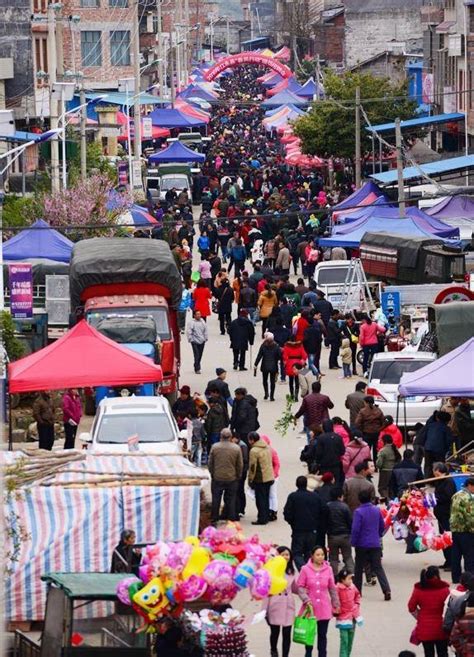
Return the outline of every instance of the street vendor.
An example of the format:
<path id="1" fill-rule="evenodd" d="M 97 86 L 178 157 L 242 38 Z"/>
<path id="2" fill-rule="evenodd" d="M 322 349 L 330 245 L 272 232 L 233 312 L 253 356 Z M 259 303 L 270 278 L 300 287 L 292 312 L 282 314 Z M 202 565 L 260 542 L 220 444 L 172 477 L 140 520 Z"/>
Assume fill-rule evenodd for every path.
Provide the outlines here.
<path id="1" fill-rule="evenodd" d="M 132 573 L 138 576 L 138 570 L 141 560 L 141 553 L 139 549 L 134 547 L 136 539 L 136 533 L 132 530 L 128 529 L 121 532 L 120 541 L 113 551 L 111 567 L 111 573 Z"/>

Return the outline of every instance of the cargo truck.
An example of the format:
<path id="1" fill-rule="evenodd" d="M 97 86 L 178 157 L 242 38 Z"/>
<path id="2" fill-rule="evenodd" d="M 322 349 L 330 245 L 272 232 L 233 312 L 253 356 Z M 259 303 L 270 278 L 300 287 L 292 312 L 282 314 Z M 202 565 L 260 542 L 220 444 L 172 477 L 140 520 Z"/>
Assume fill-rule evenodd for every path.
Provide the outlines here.
<path id="1" fill-rule="evenodd" d="M 95 328 L 104 330 L 104 320 L 109 319 L 108 329 L 123 316 L 123 324 L 135 326 L 129 340 L 123 341 L 124 330 L 118 330 L 116 341 L 144 353 L 137 345 L 140 341 L 139 336 L 144 335 L 147 322 L 152 318 L 156 329 L 156 341 L 153 349 L 148 349 L 147 354 L 162 366 L 163 376 L 159 391 L 172 402 L 176 397 L 180 364 L 180 334 L 177 323 L 177 308 L 181 299 L 182 284 L 179 272 L 167 243 L 160 240 L 148 240 L 128 238 L 93 238 L 78 242 L 74 247 L 70 264 L 70 282 L 71 310 L 75 320 L 83 316 Z"/>

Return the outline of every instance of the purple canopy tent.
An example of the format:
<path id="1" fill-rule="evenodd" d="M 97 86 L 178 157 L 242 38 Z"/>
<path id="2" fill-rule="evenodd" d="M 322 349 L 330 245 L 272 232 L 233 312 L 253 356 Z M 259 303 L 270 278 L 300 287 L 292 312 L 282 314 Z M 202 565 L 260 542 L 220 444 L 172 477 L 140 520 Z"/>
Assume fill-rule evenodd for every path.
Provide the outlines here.
<path id="1" fill-rule="evenodd" d="M 399 395 L 403 397 L 422 395 L 441 397 L 474 397 L 474 337 L 447 354 L 437 360 L 414 372 L 405 374 L 401 378 L 399 389 Z"/>
<path id="2" fill-rule="evenodd" d="M 149 162 L 157 164 L 175 162 L 189 163 L 196 162 L 204 162 L 206 157 L 206 156 L 191 149 L 186 146 L 179 141 L 175 141 L 168 147 L 149 156 Z"/>
<path id="3" fill-rule="evenodd" d="M 359 189 L 355 191 L 348 197 L 336 205 L 332 207 L 332 211 L 341 211 L 350 208 L 354 208 L 359 205 L 362 205 L 367 196 L 372 195 L 376 197 L 383 197 L 388 201 L 377 185 L 371 181 L 366 183 Z"/>
<path id="4" fill-rule="evenodd" d="M 196 127 L 205 125 L 205 121 L 200 120 L 184 114 L 176 109 L 164 109 L 158 108 L 148 115 L 152 120 L 152 125 L 167 128 Z"/>
<path id="5" fill-rule="evenodd" d="M 460 196 L 451 196 L 442 200 L 434 206 L 425 210 L 427 214 L 433 217 L 446 222 L 450 225 L 458 227 L 460 231 L 461 239 L 466 240 L 470 240 L 471 236 L 474 231 L 474 198 L 467 196 L 458 195 Z"/>
<path id="6" fill-rule="evenodd" d="M 286 89 L 261 103 L 261 108 L 268 108 L 281 106 L 291 104 L 295 106 L 304 106 L 308 105 L 308 100 L 304 98 L 299 97 Z"/>

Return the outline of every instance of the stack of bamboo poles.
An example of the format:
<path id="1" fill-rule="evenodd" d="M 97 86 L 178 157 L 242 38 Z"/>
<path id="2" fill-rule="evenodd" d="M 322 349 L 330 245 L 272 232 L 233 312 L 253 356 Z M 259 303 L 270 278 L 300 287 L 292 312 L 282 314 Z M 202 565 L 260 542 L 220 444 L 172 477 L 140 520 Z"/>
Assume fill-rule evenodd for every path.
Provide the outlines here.
<path id="1" fill-rule="evenodd" d="M 196 473 L 191 475 L 124 472 L 112 472 L 84 467 L 73 467 L 78 462 L 86 462 L 87 453 L 72 451 L 54 452 L 43 450 L 22 450 L 25 456 L 20 458 L 12 464 L 4 467 L 4 480 L 7 487 L 11 490 L 33 484 L 38 484 L 42 486 L 60 486 L 64 488 L 84 488 L 107 487 L 136 486 L 200 486 L 203 480 L 209 479 L 205 470 L 196 469 Z M 141 458 L 160 458 L 164 456 L 182 459 L 182 454 L 164 454 L 157 457 L 150 455 L 130 453 L 126 457 Z M 77 476 L 76 481 L 64 481 L 56 476 L 61 474 L 72 474 Z"/>

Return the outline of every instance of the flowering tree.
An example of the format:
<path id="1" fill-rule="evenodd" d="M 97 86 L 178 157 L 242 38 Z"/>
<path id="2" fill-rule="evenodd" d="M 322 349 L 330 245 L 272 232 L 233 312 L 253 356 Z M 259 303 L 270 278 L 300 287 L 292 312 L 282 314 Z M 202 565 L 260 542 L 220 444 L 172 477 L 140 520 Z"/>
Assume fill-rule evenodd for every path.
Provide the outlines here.
<path id="1" fill-rule="evenodd" d="M 44 195 L 43 200 L 43 217 L 52 227 L 66 228 L 69 237 L 88 237 L 99 234 L 104 234 L 102 227 L 106 228 L 115 223 L 116 218 L 126 210 L 131 204 L 132 200 L 128 194 L 115 192 L 111 180 L 103 174 L 96 174 L 83 181 L 79 181 L 72 188 L 58 192 L 53 195 Z M 80 228 L 91 225 L 97 226 L 97 229 L 88 230 L 86 235 Z"/>

